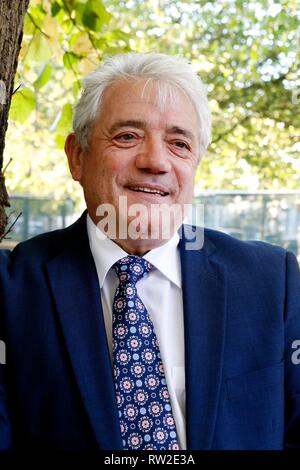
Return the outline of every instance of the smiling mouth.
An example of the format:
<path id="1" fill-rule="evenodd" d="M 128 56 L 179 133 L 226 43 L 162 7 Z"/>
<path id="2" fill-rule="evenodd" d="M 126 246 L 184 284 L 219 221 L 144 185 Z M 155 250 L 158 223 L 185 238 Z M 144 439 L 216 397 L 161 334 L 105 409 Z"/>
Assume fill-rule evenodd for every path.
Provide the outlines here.
<path id="1" fill-rule="evenodd" d="M 168 195 L 170 193 L 159 189 L 154 188 L 150 188 L 141 186 L 131 186 L 127 188 L 129 189 L 136 192 L 142 192 L 144 193 L 158 195 L 164 197 Z"/>

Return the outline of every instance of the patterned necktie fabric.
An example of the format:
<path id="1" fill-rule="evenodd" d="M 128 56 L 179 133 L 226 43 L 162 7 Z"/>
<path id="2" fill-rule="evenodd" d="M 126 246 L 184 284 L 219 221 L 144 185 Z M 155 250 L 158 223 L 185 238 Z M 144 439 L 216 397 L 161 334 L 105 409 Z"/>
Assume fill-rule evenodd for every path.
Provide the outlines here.
<path id="1" fill-rule="evenodd" d="M 113 347 L 114 379 L 122 439 L 124 449 L 131 450 L 179 450 L 175 424 L 158 344 L 153 325 L 148 312 L 137 292 L 136 283 L 143 277 L 147 276 L 152 266 L 146 259 L 131 255 L 121 259 L 113 265 L 119 279 L 119 284 L 117 288 L 113 302 Z"/>

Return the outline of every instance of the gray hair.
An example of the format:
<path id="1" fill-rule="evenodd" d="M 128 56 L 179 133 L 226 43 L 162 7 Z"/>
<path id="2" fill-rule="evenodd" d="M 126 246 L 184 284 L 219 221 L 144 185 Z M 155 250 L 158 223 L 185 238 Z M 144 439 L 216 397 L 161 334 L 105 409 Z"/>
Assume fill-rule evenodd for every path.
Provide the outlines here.
<path id="1" fill-rule="evenodd" d="M 157 98 L 160 105 L 165 105 L 174 99 L 174 89 L 180 90 L 188 97 L 196 112 L 199 123 L 200 158 L 203 154 L 211 141 L 211 117 L 205 87 L 193 68 L 185 59 L 158 53 L 134 53 L 119 54 L 109 58 L 99 67 L 84 79 L 84 90 L 75 110 L 73 122 L 73 129 L 81 146 L 84 150 L 88 150 L 90 128 L 100 112 L 104 93 L 106 89 L 116 81 L 143 78 L 147 80 L 146 85 L 150 82 L 155 83 L 157 91 Z"/>

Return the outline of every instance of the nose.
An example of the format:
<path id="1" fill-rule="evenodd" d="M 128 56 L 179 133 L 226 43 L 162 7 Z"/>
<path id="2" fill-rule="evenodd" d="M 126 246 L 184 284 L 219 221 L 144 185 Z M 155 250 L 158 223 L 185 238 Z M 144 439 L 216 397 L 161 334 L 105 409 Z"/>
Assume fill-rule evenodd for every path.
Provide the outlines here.
<path id="1" fill-rule="evenodd" d="M 141 152 L 137 155 L 136 160 L 136 166 L 140 169 L 154 174 L 165 173 L 169 172 L 171 169 L 171 164 L 169 158 L 167 149 L 165 143 L 161 137 L 157 135 L 153 136 L 146 137 L 142 147 Z"/>

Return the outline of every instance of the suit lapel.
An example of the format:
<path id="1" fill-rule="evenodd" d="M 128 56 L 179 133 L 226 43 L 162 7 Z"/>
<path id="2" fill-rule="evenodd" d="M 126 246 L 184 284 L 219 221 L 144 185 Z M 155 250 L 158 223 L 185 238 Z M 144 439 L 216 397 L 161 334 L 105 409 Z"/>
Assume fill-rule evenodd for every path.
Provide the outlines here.
<path id="1" fill-rule="evenodd" d="M 226 300 L 226 270 L 224 265 L 213 260 L 214 245 L 208 240 L 205 241 L 204 246 L 201 250 L 187 250 L 184 237 L 180 244 L 182 270 L 185 340 L 186 388 L 187 438 L 187 448 L 192 450 L 201 449 L 207 449 L 211 447 L 216 418 L 221 381 L 225 328 Z"/>
<path id="2" fill-rule="evenodd" d="M 79 221 L 66 231 L 66 243 L 60 254 L 46 264 L 51 286 L 65 341 L 85 408 L 88 415 L 98 443 L 100 448 L 109 449 L 118 449 L 122 448 L 117 408 L 114 404 L 114 390 L 111 365 L 104 323 L 97 275 L 88 240 L 86 229 L 86 219 L 85 213 Z"/>

